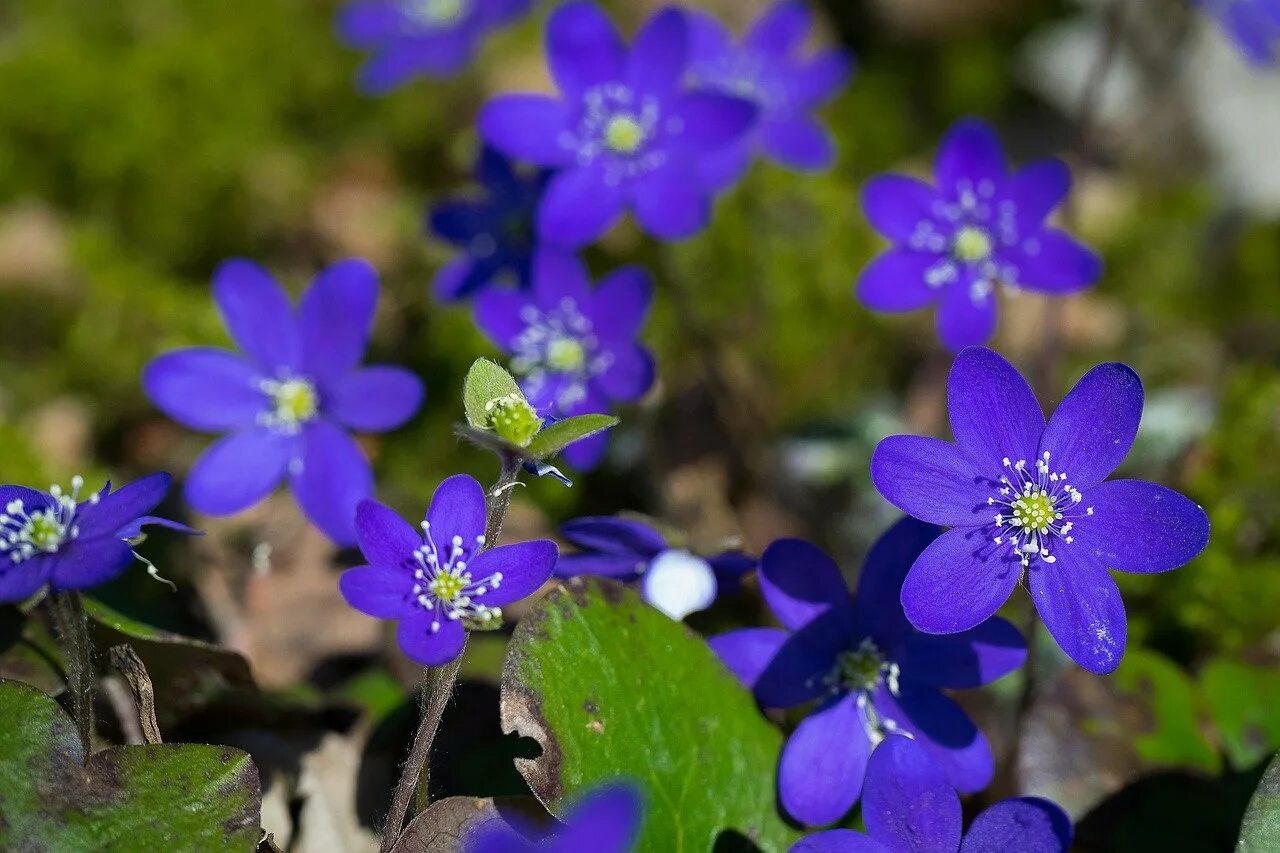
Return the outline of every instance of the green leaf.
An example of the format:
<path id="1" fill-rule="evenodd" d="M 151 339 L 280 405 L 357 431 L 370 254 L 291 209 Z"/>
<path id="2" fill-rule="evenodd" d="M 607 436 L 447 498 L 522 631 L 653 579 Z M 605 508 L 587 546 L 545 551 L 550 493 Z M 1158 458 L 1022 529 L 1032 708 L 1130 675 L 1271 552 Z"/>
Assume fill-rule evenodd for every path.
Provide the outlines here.
<path id="1" fill-rule="evenodd" d="M 515 630 L 504 666 L 501 703 L 503 729 L 536 739 L 543 749 L 539 759 L 517 759 L 517 765 L 535 794 L 560 817 L 567 802 L 622 774 L 641 785 L 647 809 L 638 851 L 712 850 L 720 833 L 734 829 L 765 850 L 784 850 L 799 836 L 778 815 L 774 780 L 783 736 L 762 717 L 750 693 L 730 674 L 700 637 L 646 604 L 633 591 L 615 581 L 579 577 L 556 589 L 536 604 Z"/>
<path id="2" fill-rule="evenodd" d="M 260 787 L 257 770 L 247 754 L 229 747 L 198 744 L 164 744 L 110 748 L 97 753 L 85 764 L 83 751 L 73 722 L 52 699 L 24 684 L 0 680 L 0 816 L 0 850 L 205 851 L 252 851 L 259 840 Z"/>
<path id="3" fill-rule="evenodd" d="M 587 414 L 558 421 L 547 426 L 534 437 L 524 452 L 529 456 L 538 460 L 544 460 L 558 453 L 572 443 L 616 426 L 619 422 L 618 417 L 602 414 Z"/>
<path id="4" fill-rule="evenodd" d="M 487 359 L 477 359 L 470 368 L 464 381 L 463 400 L 466 417 L 471 426 L 480 429 L 486 429 L 488 425 L 488 414 L 486 406 L 492 400 L 512 394 L 521 394 L 520 390 L 514 378 L 502 367 L 496 363 Z"/>
<path id="5" fill-rule="evenodd" d="M 1240 853 L 1272 853 L 1280 848 L 1280 755 L 1272 760 L 1251 799 L 1243 820 L 1236 850 Z"/>
<path id="6" fill-rule="evenodd" d="M 1280 716 L 1275 712 L 1280 705 L 1280 673 L 1247 664 L 1228 658 L 1217 658 L 1206 664 L 1200 673 L 1201 692 L 1208 707 L 1228 761 L 1236 770 L 1243 770 L 1254 766 L 1280 747 Z"/>
<path id="7" fill-rule="evenodd" d="M 1143 700 L 1151 716 L 1151 724 L 1147 731 L 1134 738 L 1134 748 L 1144 761 L 1153 764 L 1173 766 L 1190 765 L 1215 774 L 1220 768 L 1220 757 L 1201 730 L 1198 717 L 1199 707 L 1194 685 L 1184 671 L 1164 656 L 1142 649 L 1132 649 L 1113 676 L 1117 690 Z"/>

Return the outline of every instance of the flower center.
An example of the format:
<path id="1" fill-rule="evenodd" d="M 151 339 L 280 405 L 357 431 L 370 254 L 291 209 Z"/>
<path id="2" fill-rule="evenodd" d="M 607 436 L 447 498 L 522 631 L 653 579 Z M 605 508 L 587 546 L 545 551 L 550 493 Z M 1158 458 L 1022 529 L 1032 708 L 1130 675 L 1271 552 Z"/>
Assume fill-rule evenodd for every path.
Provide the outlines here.
<path id="1" fill-rule="evenodd" d="M 415 584 L 412 591 L 419 605 L 434 615 L 430 628 L 432 633 L 439 632 L 443 619 L 454 620 L 465 619 L 487 624 L 501 618 L 501 608 L 485 606 L 480 600 L 488 592 L 499 587 L 503 579 L 501 571 L 478 579 L 469 572 L 467 561 L 473 551 L 478 553 L 485 543 L 485 536 L 480 536 L 468 547 L 461 537 L 454 535 L 445 549 L 438 548 L 433 538 L 429 522 L 423 521 L 424 544 L 413 552 Z"/>
<path id="2" fill-rule="evenodd" d="M 319 410 L 319 395 L 314 385 L 308 380 L 296 378 L 281 380 L 262 380 L 260 387 L 270 400 L 271 410 L 264 415 L 263 419 L 267 425 L 282 432 L 289 433 L 297 433 L 301 426 L 314 419 Z"/>
<path id="3" fill-rule="evenodd" d="M 525 308 L 520 316 L 526 327 L 514 342 L 511 371 L 522 378 L 521 386 L 528 396 L 544 405 L 544 392 L 549 385 L 554 387 L 554 406 L 561 411 L 567 411 L 586 397 L 589 380 L 611 366 L 611 355 L 597 352 L 598 342 L 591 322 L 579 309 L 574 299 L 564 299 L 555 307 L 545 312 L 532 305 Z"/>
<path id="4" fill-rule="evenodd" d="M 609 119 L 604 132 L 605 146 L 615 153 L 627 155 L 635 154 L 639 150 L 646 140 L 647 134 L 643 125 L 635 116 L 626 113 L 615 115 Z"/>
<path id="5" fill-rule="evenodd" d="M 457 23 L 469 9 L 470 0 L 403 0 L 401 8 L 406 17 L 417 24 L 429 27 Z"/>
<path id="6" fill-rule="evenodd" d="M 58 485 L 51 486 L 49 493 L 53 505 L 36 508 L 27 507 L 22 500 L 14 500 L 4 507 L 4 512 L 0 517 L 0 552 L 8 554 L 11 561 L 17 564 L 39 554 L 55 554 L 65 542 L 78 536 L 79 530 L 75 523 L 79 494 L 83 486 L 83 477 L 77 476 L 72 479 L 72 492 L 67 493 Z M 97 492 L 87 498 L 88 503 L 95 504 L 101 499 Z"/>
<path id="7" fill-rule="evenodd" d="M 875 689 L 883 677 L 887 677 L 891 691 L 897 693 L 898 666 L 894 663 L 888 662 L 877 646 L 870 638 L 866 638 L 856 649 L 840 653 L 837 657 L 835 666 L 827 678 L 827 682 L 838 688 L 861 692 L 869 692 Z"/>
<path id="8" fill-rule="evenodd" d="M 567 337 L 556 337 L 549 343 L 546 353 L 546 364 L 553 370 L 561 372 L 576 372 L 582 369 L 586 360 L 586 351 L 581 342 L 576 339 Z"/>
<path id="9" fill-rule="evenodd" d="M 963 226 L 956 232 L 952 246 L 952 253 L 958 260 L 968 263 L 974 263 L 986 260 L 992 254 L 993 244 L 990 235 L 983 229 L 972 226 Z"/>
<path id="10" fill-rule="evenodd" d="M 520 447 L 526 447 L 541 429 L 543 421 L 522 394 L 513 393 L 490 401 L 485 405 L 489 420 L 489 428 L 505 439 Z"/>
<path id="11" fill-rule="evenodd" d="M 996 481 L 997 495 L 988 498 L 987 505 L 999 507 L 1000 511 L 994 516 L 995 530 L 992 540 L 999 546 L 1007 541 L 1019 556 L 1023 567 L 1029 567 L 1032 558 L 1037 557 L 1050 565 L 1057 561 L 1050 548 L 1060 542 L 1070 545 L 1075 541 L 1071 533 L 1079 516 L 1093 516 L 1093 507 L 1081 509 L 1082 493 L 1068 483 L 1066 472 L 1053 472 L 1050 467 L 1050 452 L 1045 450 L 1032 471 L 1024 459 L 1013 462 L 1008 458 L 1003 459 L 1004 471 Z"/>

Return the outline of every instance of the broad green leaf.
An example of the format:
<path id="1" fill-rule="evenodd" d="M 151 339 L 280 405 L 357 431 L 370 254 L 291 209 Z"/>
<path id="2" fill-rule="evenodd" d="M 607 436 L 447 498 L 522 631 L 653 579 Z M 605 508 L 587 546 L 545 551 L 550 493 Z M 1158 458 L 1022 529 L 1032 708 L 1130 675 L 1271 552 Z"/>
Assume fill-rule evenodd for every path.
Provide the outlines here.
<path id="1" fill-rule="evenodd" d="M 74 723 L 53 700 L 25 684 L 0 680 L 0 821 L 0 850 L 202 851 L 252 851 L 259 840 L 260 787 L 257 770 L 247 754 L 229 747 L 198 744 L 165 744 L 108 748 L 94 755 L 87 764 Z"/>
<path id="2" fill-rule="evenodd" d="M 1113 676 L 1117 690 L 1123 694 L 1135 694 L 1149 710 L 1151 722 L 1146 731 L 1133 739 L 1137 754 L 1147 763 L 1171 766 L 1190 765 L 1215 774 L 1220 768 L 1220 757 L 1201 730 L 1199 723 L 1199 707 L 1194 685 L 1184 671 L 1171 661 L 1156 653 L 1141 649 L 1132 649 Z"/>
<path id="3" fill-rule="evenodd" d="M 514 378 L 502 367 L 496 363 L 487 359 L 477 359 L 470 368 L 464 381 L 463 400 L 466 417 L 471 426 L 480 429 L 485 429 L 488 423 L 487 404 L 492 400 L 515 393 L 519 394 L 520 390 Z"/>
<path id="4" fill-rule="evenodd" d="M 544 460 L 558 453 L 570 444 L 613 427 L 620 423 L 618 418 L 603 414 L 587 414 L 558 421 L 543 428 L 532 440 L 526 449 L 526 454 L 535 459 Z"/>
<path id="5" fill-rule="evenodd" d="M 1269 765 L 1250 801 L 1243 821 L 1236 849 L 1241 853 L 1272 853 L 1280 849 L 1280 756 L 1276 757 Z"/>
<path id="6" fill-rule="evenodd" d="M 1280 673 L 1227 658 L 1218 658 L 1209 662 L 1200 672 L 1201 691 L 1219 735 L 1223 749 L 1231 765 L 1238 770 L 1249 769 L 1280 747 L 1280 678 Z"/>
<path id="7" fill-rule="evenodd" d="M 631 588 L 600 578 L 577 578 L 557 588 L 536 604 L 515 630 L 504 666 L 501 703 L 503 729 L 536 739 L 543 749 L 539 759 L 518 759 L 516 764 L 536 795 L 558 816 L 570 800 L 624 774 L 642 787 L 647 809 L 638 851 L 711 851 L 722 831 L 737 831 L 765 850 L 785 850 L 798 835 L 779 817 L 774 785 L 782 735 L 762 717 L 751 694 L 726 670 L 700 636 L 647 605 Z"/>

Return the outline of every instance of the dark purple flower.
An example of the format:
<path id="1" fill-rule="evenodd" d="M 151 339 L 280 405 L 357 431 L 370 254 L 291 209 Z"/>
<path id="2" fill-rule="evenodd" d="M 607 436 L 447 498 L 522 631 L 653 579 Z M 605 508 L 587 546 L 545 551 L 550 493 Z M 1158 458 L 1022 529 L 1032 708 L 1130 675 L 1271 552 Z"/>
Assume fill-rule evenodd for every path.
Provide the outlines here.
<path id="1" fill-rule="evenodd" d="M 561 828 L 537 843 L 527 840 L 528 833 L 509 826 L 488 824 L 467 835 L 462 848 L 465 853 L 626 853 L 633 848 L 639 833 L 643 809 L 640 793 L 633 785 L 616 783 L 599 787 L 582 798 L 568 809 Z"/>
<path id="2" fill-rule="evenodd" d="M 1192 4 L 1214 19 L 1248 61 L 1258 67 L 1275 65 L 1277 57 L 1277 49 L 1280 44 L 1280 0 L 1191 0 Z"/>
<path id="3" fill-rule="evenodd" d="M 585 517 L 566 522 L 561 529 L 562 536 L 581 551 L 559 557 L 555 571 L 557 576 L 601 575 L 628 582 L 637 582 L 646 601 L 672 618 L 679 620 L 694 612 L 710 607 L 718 595 L 736 588 L 743 574 L 757 566 L 754 559 L 740 552 L 732 551 L 705 558 L 693 554 L 686 549 L 673 547 L 659 531 L 639 521 L 612 517 Z"/>
<path id="4" fill-rule="evenodd" d="M 1017 630 L 1002 618 L 992 618 L 959 635 L 935 636 L 917 633 L 905 618 L 899 600 L 902 581 L 913 562 L 939 534 L 937 529 L 913 519 L 902 519 L 879 539 L 867 557 L 853 600 L 835 563 L 817 547 L 798 539 L 778 539 L 762 554 L 758 576 L 767 604 L 784 627 L 744 629 L 713 637 L 710 645 L 733 672 L 754 691 L 759 702 L 767 708 L 784 708 L 819 699 L 818 708 L 789 736 L 779 766 L 779 795 L 787 812 L 805 824 L 818 826 L 837 822 L 858 800 L 869 756 L 887 734 L 906 733 L 918 740 L 956 788 L 967 793 L 983 789 L 993 776 L 993 757 L 984 735 L 940 688 L 967 688 L 986 684 L 1019 667 L 1026 657 L 1025 643 Z"/>
<path id="5" fill-rule="evenodd" d="M 476 166 L 476 177 L 485 192 L 481 197 L 448 199 L 433 207 L 428 218 L 429 228 L 434 234 L 460 248 L 462 252 L 438 272 L 434 288 L 436 297 L 447 302 L 469 297 L 492 284 L 509 284 L 521 289 L 528 286 L 535 243 L 535 214 L 550 174 L 547 170 L 522 172 L 499 152 L 485 148 Z"/>
<path id="6" fill-rule="evenodd" d="M 637 266 L 616 270 L 592 290 L 588 271 L 578 258 L 564 251 L 542 248 L 535 253 L 529 291 L 488 290 L 475 301 L 475 321 L 490 340 L 511 356 L 510 366 L 529 401 L 541 415 L 556 418 L 611 411 L 613 404 L 635 402 L 649 390 L 656 376 L 651 353 L 636 340 L 646 318 L 653 293 L 649 275 Z M 602 433 L 569 446 L 564 457 L 578 468 L 590 468 L 599 462 L 607 445 L 607 434 Z"/>
<path id="7" fill-rule="evenodd" d="M 381 432 L 399 427 L 418 410 L 424 394 L 420 380 L 406 370 L 388 366 L 360 367 L 378 296 L 377 273 L 365 260 L 348 260 L 330 266 L 315 278 L 295 311 L 286 292 L 262 267 L 243 259 L 222 263 L 214 277 L 214 295 L 231 336 L 245 355 L 203 346 L 175 351 L 154 359 L 145 370 L 142 383 L 153 403 L 175 420 L 197 430 L 232 433 L 211 445 L 195 463 L 186 480 L 185 497 L 195 509 L 213 515 L 229 515 L 245 509 L 266 496 L 287 475 L 303 512 L 329 537 L 343 545 L 355 542 L 355 505 L 374 493 L 371 466 L 348 431 Z"/>
<path id="8" fill-rule="evenodd" d="M 360 547 L 369 564 L 345 571 L 338 582 L 341 593 L 353 608 L 376 618 L 398 621 L 397 639 L 405 654 L 424 666 L 441 666 L 456 658 L 464 646 L 464 620 L 482 625 L 501 619 L 501 607 L 528 597 L 550 578 L 558 554 L 555 543 L 545 539 L 485 549 L 486 500 L 484 490 L 475 479 L 459 474 L 440 483 L 419 531 L 388 508 L 372 500 L 361 501 L 356 513 L 356 529 Z"/>
<path id="9" fill-rule="evenodd" d="M 572 0 L 559 6 L 548 21 L 547 58 L 561 96 L 511 94 L 495 97 L 483 109 L 478 122 L 483 139 L 508 155 L 560 171 L 550 182 L 539 213 L 538 228 L 541 238 L 574 248 L 600 237 L 629 207 L 647 231 L 663 239 L 685 238 L 702 229 L 710 219 L 710 194 L 698 178 L 699 159 L 734 144 L 754 123 L 757 109 L 742 98 L 687 90 L 688 32 L 683 12 L 667 8 L 651 18 L 628 49 L 605 13 L 593 1 Z"/>
<path id="10" fill-rule="evenodd" d="M 922 631 L 939 634 L 966 630 L 988 618 L 1006 601 L 1023 576 L 1041 618 L 1062 649 L 1084 668 L 1103 675 L 1116 669 L 1124 653 L 1127 631 L 1124 604 L 1108 569 L 1147 574 L 1172 570 L 1192 560 L 1208 543 L 1209 520 L 1200 506 L 1164 486 L 1133 480 L 1104 481 L 1124 459 L 1136 435 L 1144 403 L 1141 379 L 1126 365 L 1111 362 L 1092 368 L 1063 400 L 1047 424 L 1031 388 L 1013 366 L 993 351 L 974 347 L 957 356 L 949 377 L 948 402 L 954 442 L 903 434 L 883 439 L 872 456 L 871 472 L 876 488 L 894 505 L 923 521 L 953 527 L 920 555 L 903 585 L 902 603 L 911 622 Z"/>
<path id="11" fill-rule="evenodd" d="M 720 190 L 739 180 L 756 150 L 782 165 L 805 172 L 829 169 L 837 153 L 829 133 L 810 113 L 837 94 L 852 73 L 852 57 L 845 51 L 833 48 L 810 57 L 803 54 L 803 45 L 812 27 L 812 9 L 804 0 L 781 0 L 763 13 L 742 40 L 736 43 L 730 31 L 711 14 L 689 9 L 691 57 L 689 75 L 693 87 L 745 98 L 756 104 L 760 115 L 755 130 L 738 143 L 705 158 L 700 169 L 709 187 Z"/>
<path id="12" fill-rule="evenodd" d="M 997 283 L 1059 296 L 1086 288 L 1101 276 L 1101 259 L 1064 232 L 1045 224 L 1046 217 L 1064 201 L 1072 181 L 1066 164 L 1056 159 L 1041 160 L 1010 173 L 996 133 L 984 122 L 967 118 L 952 127 L 942 142 L 934 167 L 936 188 L 913 177 L 891 174 L 874 177 L 863 189 L 863 206 L 873 228 L 898 245 L 877 257 L 860 275 L 856 295 L 870 309 L 891 312 L 911 311 L 938 302 L 937 327 L 943 343 L 954 350 L 987 341 L 996 329 Z"/>
<path id="13" fill-rule="evenodd" d="M 149 515 L 164 498 L 172 481 L 167 473 L 155 473 L 112 491 L 109 481 L 102 491 L 80 499 L 84 479 L 75 476 L 70 492 L 53 485 L 48 493 L 14 485 L 0 486 L 0 583 L 0 603 L 21 602 L 47 583 L 53 592 L 93 587 L 115 579 L 135 560 L 151 565 L 135 553 L 130 541 L 140 536 L 144 526 L 154 524 L 187 533 L 198 533 L 182 524 Z"/>
<path id="14" fill-rule="evenodd" d="M 456 74 L 468 63 L 487 33 L 528 14 L 533 0 L 356 0 L 343 7 L 337 18 L 338 35 L 351 47 L 371 51 L 373 55 L 359 71 L 358 86 L 367 94 L 382 94 L 416 76 L 443 77 Z"/>
<path id="15" fill-rule="evenodd" d="M 977 815 L 964 837 L 960 799 L 947 778 L 922 746 L 908 737 L 889 736 L 869 760 L 862 812 L 867 834 L 847 829 L 832 830 L 804 838 L 791 847 L 791 853 L 969 853 L 1064 853 L 1070 848 L 1073 833 L 1070 819 L 1057 804 L 1045 799 L 1031 797 L 1008 799 L 997 803 Z"/>

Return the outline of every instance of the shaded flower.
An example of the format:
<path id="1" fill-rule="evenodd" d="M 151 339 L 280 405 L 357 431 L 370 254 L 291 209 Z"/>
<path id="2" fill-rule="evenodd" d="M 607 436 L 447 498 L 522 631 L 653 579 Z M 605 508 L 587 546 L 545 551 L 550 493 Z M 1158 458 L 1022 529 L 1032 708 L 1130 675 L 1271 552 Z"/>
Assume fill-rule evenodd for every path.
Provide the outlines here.
<path id="1" fill-rule="evenodd" d="M 692 87 L 745 98 L 756 105 L 760 116 L 755 129 L 736 144 L 705 157 L 700 169 L 709 187 L 720 190 L 737 181 L 757 151 L 779 164 L 802 171 L 826 170 L 834 163 L 836 152 L 832 137 L 810 113 L 839 93 L 851 74 L 853 63 L 848 51 L 833 48 L 811 56 L 803 55 L 803 46 L 812 26 L 812 8 L 801 0 L 781 0 L 765 11 L 738 43 L 728 29 L 712 15 L 698 10 L 688 10 L 691 54 L 688 76 Z"/>
<path id="2" fill-rule="evenodd" d="M 1133 480 L 1103 481 L 1121 464 L 1135 438 L 1144 405 L 1140 378 L 1126 365 L 1111 362 L 1091 369 L 1062 401 L 1047 424 L 1031 388 L 1013 366 L 991 350 L 970 347 L 956 358 L 949 377 L 948 404 L 955 444 L 934 438 L 900 435 L 883 439 L 872 456 L 871 472 L 876 488 L 894 505 L 923 521 L 953 527 L 920 555 L 903 585 L 902 602 L 907 616 L 918 629 L 936 634 L 963 631 L 995 614 L 1023 577 L 1041 618 L 1062 649 L 1082 667 L 1098 674 L 1114 671 L 1123 656 L 1127 633 L 1125 608 L 1109 569 L 1145 574 L 1172 570 L 1192 560 L 1208 543 L 1209 521 L 1201 507 L 1165 486 Z"/>
<path id="3" fill-rule="evenodd" d="M 556 544 L 545 539 L 485 549 L 486 500 L 484 490 L 476 480 L 463 474 L 445 479 L 437 489 L 419 531 L 388 508 L 372 500 L 362 501 L 356 512 L 358 543 L 369 564 L 345 571 L 339 581 L 339 589 L 351 607 L 376 618 L 398 621 L 397 639 L 406 655 L 424 666 L 441 666 L 455 659 L 463 649 L 465 622 L 487 627 L 501 621 L 501 607 L 529 596 L 550 578 L 557 556 Z"/>
<path id="4" fill-rule="evenodd" d="M 1213 18 L 1247 61 L 1258 67 L 1275 65 L 1277 58 L 1277 50 L 1280 45 L 1280 0 L 1191 0 L 1192 4 Z"/>
<path id="5" fill-rule="evenodd" d="M 934 169 L 936 188 L 913 177 L 891 174 L 874 177 L 863 189 L 863 209 L 875 229 L 898 245 L 880 255 L 863 271 L 857 285 L 857 297 L 870 309 L 891 312 L 911 311 L 938 302 L 937 326 L 942 343 L 954 350 L 988 341 L 996 327 L 998 284 L 1056 295 L 1070 294 L 1091 285 L 1101 276 L 1101 259 L 1064 232 L 1044 224 L 1048 215 L 1064 201 L 1072 181 L 1066 164 L 1056 158 L 1034 162 L 1010 174 L 999 140 L 988 124 L 972 118 L 956 123 L 941 142 Z"/>
<path id="6" fill-rule="evenodd" d="M 229 260 L 214 275 L 214 295 L 226 325 L 243 356 L 219 348 L 201 347 L 180 350 L 155 358 L 144 371 L 143 386 L 154 404 L 175 420 L 197 430 L 232 433 L 209 447 L 190 470 L 185 487 L 185 499 L 197 510 L 213 515 L 231 515 L 261 500 L 287 475 L 301 509 L 325 534 L 342 545 L 355 542 L 355 504 L 373 494 L 371 466 L 348 431 L 379 432 L 398 428 L 418 410 L 424 394 L 420 380 L 404 369 L 387 366 L 359 367 L 373 322 L 378 290 L 376 271 L 363 260 L 348 260 L 332 265 L 317 276 L 294 311 L 286 292 L 262 267 L 245 260 Z"/>
<path id="7" fill-rule="evenodd" d="M 866 559 L 853 599 L 836 564 L 817 547 L 798 539 L 778 539 L 762 554 L 758 576 L 766 602 L 783 627 L 736 630 L 710 639 L 711 647 L 766 708 L 786 708 L 819 699 L 818 708 L 789 736 L 779 766 L 779 797 L 788 814 L 807 825 L 827 825 L 843 817 L 859 798 L 869 757 L 888 734 L 905 733 L 916 739 L 954 787 L 969 794 L 985 787 L 993 776 L 993 758 L 984 734 L 940 688 L 967 688 L 986 684 L 1016 669 L 1025 660 L 1026 646 L 1018 630 L 1001 618 L 992 618 L 961 634 L 937 637 L 916 632 L 905 618 L 899 600 L 902 582 L 914 560 L 939 535 L 936 527 L 904 518 L 877 540 Z"/>
<path id="8" fill-rule="evenodd" d="M 566 252 L 544 248 L 535 253 L 529 291 L 488 290 L 475 301 L 475 319 L 480 328 L 495 345 L 510 355 L 510 366 L 528 400 L 543 417 L 560 418 L 611 411 L 612 405 L 640 400 L 653 384 L 655 373 L 651 353 L 636 340 L 647 314 L 653 293 L 649 275 L 637 266 L 616 270 L 592 290 L 588 271 L 579 259 Z M 567 447 L 564 457 L 578 468 L 590 468 L 599 462 L 607 445 L 607 434 L 601 433 Z"/>
<path id="9" fill-rule="evenodd" d="M 47 493 L 12 484 L 0 487 L 0 603 L 18 602 L 28 598 L 47 583 L 53 592 L 93 587 L 114 580 L 135 560 L 151 565 L 136 553 L 130 541 L 140 537 L 144 526 L 157 525 L 192 534 L 198 532 L 179 523 L 149 515 L 163 499 L 172 483 L 169 474 L 156 472 L 113 491 L 109 481 L 104 488 L 81 499 L 83 480 L 79 475 L 72 480 L 70 492 L 55 485 Z"/>
<path id="10" fill-rule="evenodd" d="M 719 594 L 736 589 L 743 574 L 756 566 L 756 560 L 736 550 L 705 558 L 670 544 L 658 530 L 639 521 L 612 517 L 585 517 L 566 522 L 561 528 L 562 537 L 582 550 L 559 558 L 555 571 L 557 576 L 601 575 L 628 582 L 637 582 L 646 601 L 672 618 L 679 620 L 694 612 L 709 608 Z"/>
<path id="11" fill-rule="evenodd" d="M 536 843 L 527 839 L 534 833 L 523 827 L 487 824 L 467 835 L 462 846 L 463 853 L 589 853 L 625 853 L 633 849 L 639 833 L 643 811 L 641 795 L 634 785 L 615 783 L 599 787 L 580 799 L 568 809 L 561 828 Z"/>
<path id="12" fill-rule="evenodd" d="M 355 0 L 341 10 L 336 21 L 340 38 L 351 47 L 371 51 L 373 55 L 361 68 L 358 77 L 358 88 L 369 94 L 382 94 L 416 76 L 445 77 L 458 73 L 470 60 L 487 34 L 526 15 L 532 7 L 532 0 Z"/>
<path id="13" fill-rule="evenodd" d="M 1073 834 L 1070 818 L 1057 804 L 1045 799 L 1033 797 L 1006 799 L 980 812 L 962 838 L 963 820 L 960 798 L 941 770 L 918 743 L 907 737 L 889 736 L 869 760 L 862 812 L 867 833 L 841 829 L 819 833 L 801 840 L 791 847 L 791 853 L 892 853 L 905 850 L 914 853 L 1005 853 L 1010 850 L 1025 853 L 1065 853 L 1070 847 Z"/>
<path id="14" fill-rule="evenodd" d="M 735 143 L 753 124 L 757 111 L 748 101 L 715 93 L 686 91 L 684 76 L 687 70 L 688 38 L 685 15 L 677 9 L 664 9 L 649 20 L 628 49 L 605 13 L 589 0 L 572 0 L 556 8 L 547 25 L 547 60 L 561 95 L 511 94 L 498 96 L 485 105 L 478 121 L 483 140 L 513 157 L 560 171 L 549 183 L 537 220 L 540 237 L 572 248 L 585 245 L 603 234 L 630 207 L 645 230 L 663 239 L 685 238 L 705 227 L 710 217 L 710 194 L 697 178 L 699 159 Z"/>
<path id="15" fill-rule="evenodd" d="M 484 191 L 482 196 L 448 199 L 432 207 L 428 217 L 428 227 L 437 236 L 460 248 L 462 252 L 440 270 L 435 279 L 434 292 L 438 300 L 451 301 L 466 298 L 493 284 L 509 284 L 521 289 L 529 284 L 531 262 L 535 246 L 535 214 L 550 173 L 544 170 L 523 172 L 497 151 L 485 147 L 477 163 L 476 178 Z"/>

